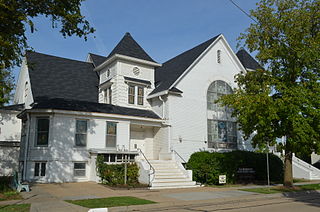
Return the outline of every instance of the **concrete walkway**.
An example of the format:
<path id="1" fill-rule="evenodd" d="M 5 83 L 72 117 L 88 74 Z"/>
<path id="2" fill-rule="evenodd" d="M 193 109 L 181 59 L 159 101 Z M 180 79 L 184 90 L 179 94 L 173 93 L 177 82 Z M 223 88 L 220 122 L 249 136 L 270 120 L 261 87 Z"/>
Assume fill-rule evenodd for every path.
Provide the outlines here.
<path id="1" fill-rule="evenodd" d="M 113 190 L 107 187 L 91 182 L 86 182 L 82 183 L 45 184 L 37 184 L 32 187 L 32 191 L 28 193 L 24 192 L 21 193 L 25 199 L 12 201 L 0 202 L 0 210 L 2 205 L 11 204 L 31 203 L 31 212 L 40 211 L 50 212 L 53 211 L 65 211 L 69 212 L 78 211 L 88 211 L 88 209 L 83 207 L 71 204 L 63 200 L 72 200 L 98 198 L 120 196 L 131 196 L 146 199 L 157 202 L 157 204 L 111 208 L 110 211 L 159 211 L 163 210 L 170 211 L 178 211 L 184 208 L 191 208 L 204 209 L 201 211 L 206 211 L 206 207 L 220 208 L 224 205 L 227 207 L 232 207 L 229 205 L 248 205 L 260 202 L 273 202 L 286 197 L 287 201 L 296 199 L 296 197 L 288 197 L 281 194 L 277 194 L 265 195 L 237 190 L 240 188 L 262 187 L 260 186 L 234 187 L 206 187 L 182 189 L 148 190 Z M 320 194 L 316 192 L 311 195 L 309 193 L 305 194 L 299 192 L 299 195 L 311 197 L 320 201 Z"/>

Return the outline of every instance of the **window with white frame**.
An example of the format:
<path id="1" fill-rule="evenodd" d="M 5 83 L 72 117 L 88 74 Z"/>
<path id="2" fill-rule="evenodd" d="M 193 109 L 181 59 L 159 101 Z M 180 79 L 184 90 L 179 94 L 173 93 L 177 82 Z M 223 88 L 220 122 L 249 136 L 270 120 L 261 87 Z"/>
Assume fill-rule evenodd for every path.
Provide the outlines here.
<path id="1" fill-rule="evenodd" d="M 222 106 L 216 102 L 220 97 L 229 94 L 233 92 L 231 87 L 225 82 L 220 80 L 216 80 L 209 87 L 207 93 L 207 108 L 208 112 L 216 114 L 212 118 L 207 120 L 208 144 L 209 148 L 215 147 L 219 147 L 228 148 L 228 146 L 233 148 L 236 145 L 221 145 L 227 143 L 232 143 L 236 144 L 237 140 L 237 126 L 236 121 L 232 118 L 231 113 L 232 115 L 232 110 L 226 106 Z"/>
<path id="2" fill-rule="evenodd" d="M 34 165 L 34 176 L 37 177 L 42 177 L 46 175 L 46 162 L 35 162 Z"/>
<path id="3" fill-rule="evenodd" d="M 143 105 L 144 99 L 144 87 L 140 86 L 137 86 L 138 90 L 138 105 Z"/>
<path id="4" fill-rule="evenodd" d="M 86 163 L 84 162 L 75 162 L 74 165 L 74 176 L 77 177 L 85 177 L 86 175 Z"/>
<path id="5" fill-rule="evenodd" d="M 111 87 L 108 88 L 104 90 L 105 103 L 110 104 L 112 104 L 112 92 Z"/>
<path id="6" fill-rule="evenodd" d="M 117 123 L 115 122 L 107 122 L 106 131 L 106 147 L 109 148 L 116 148 L 117 131 Z"/>
<path id="7" fill-rule="evenodd" d="M 111 153 L 109 154 L 103 154 L 104 158 L 104 162 L 107 163 L 119 163 L 130 162 L 134 162 L 135 160 L 135 156 L 137 155 L 133 154 L 117 154 Z"/>
<path id="8" fill-rule="evenodd" d="M 37 117 L 36 122 L 37 123 L 36 130 L 37 131 L 36 136 L 36 146 L 48 146 L 49 134 L 49 117 Z"/>
<path id="9" fill-rule="evenodd" d="M 87 143 L 87 120 L 76 120 L 76 124 L 75 141 L 75 146 L 80 147 L 85 147 Z"/>
<path id="10" fill-rule="evenodd" d="M 128 87 L 128 103 L 131 104 L 140 105 L 144 105 L 144 93 L 145 87 L 140 85 L 135 85 L 129 84 Z"/>
<path id="11" fill-rule="evenodd" d="M 135 86 L 131 85 L 129 85 L 128 88 L 128 103 L 131 104 L 135 104 Z"/>

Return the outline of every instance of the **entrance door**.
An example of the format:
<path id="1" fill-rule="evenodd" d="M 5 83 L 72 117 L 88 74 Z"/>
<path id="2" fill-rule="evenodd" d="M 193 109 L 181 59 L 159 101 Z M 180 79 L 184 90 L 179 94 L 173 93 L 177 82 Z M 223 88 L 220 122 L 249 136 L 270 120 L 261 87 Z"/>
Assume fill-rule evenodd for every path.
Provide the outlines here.
<path id="1" fill-rule="evenodd" d="M 144 131 L 131 131 L 130 134 L 130 150 L 132 150 L 134 151 L 138 149 L 141 149 L 142 152 L 145 153 L 145 140 Z"/>

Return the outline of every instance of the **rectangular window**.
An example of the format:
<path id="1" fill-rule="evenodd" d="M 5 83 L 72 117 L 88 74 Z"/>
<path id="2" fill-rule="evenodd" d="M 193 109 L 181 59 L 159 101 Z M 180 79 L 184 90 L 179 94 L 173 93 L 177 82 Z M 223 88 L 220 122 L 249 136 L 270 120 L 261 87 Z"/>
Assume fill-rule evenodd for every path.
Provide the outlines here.
<path id="1" fill-rule="evenodd" d="M 135 104 L 135 86 L 129 85 L 128 90 L 128 103 L 131 104 Z"/>
<path id="2" fill-rule="evenodd" d="M 104 157 L 104 162 L 107 163 L 119 163 L 130 162 L 134 162 L 135 160 L 135 156 L 137 155 L 131 154 L 105 154 L 103 155 Z"/>
<path id="3" fill-rule="evenodd" d="M 139 86 L 138 89 L 138 105 L 143 105 L 144 97 L 144 88 Z"/>
<path id="4" fill-rule="evenodd" d="M 106 137 L 106 147 L 113 148 L 117 147 L 116 146 L 116 135 L 117 127 L 117 123 L 113 122 L 107 122 Z"/>
<path id="5" fill-rule="evenodd" d="M 74 163 L 74 176 L 77 177 L 85 177 L 86 175 L 86 163 L 84 162 L 76 162 L 78 163 Z"/>
<path id="6" fill-rule="evenodd" d="M 49 118 L 37 118 L 37 134 L 36 146 L 48 146 L 49 130 Z"/>
<path id="7" fill-rule="evenodd" d="M 108 90 L 108 96 L 109 102 L 107 103 L 112 104 L 112 91 L 110 87 Z"/>
<path id="8" fill-rule="evenodd" d="M 36 162 L 35 165 L 34 172 L 34 176 L 37 177 L 41 176 L 45 176 L 46 170 L 46 162 Z"/>
<path id="9" fill-rule="evenodd" d="M 112 92 L 111 87 L 108 88 L 104 90 L 105 103 L 110 104 L 112 104 Z"/>
<path id="10" fill-rule="evenodd" d="M 87 120 L 76 120 L 76 125 L 75 142 L 75 146 L 84 147 L 86 146 L 87 140 Z"/>

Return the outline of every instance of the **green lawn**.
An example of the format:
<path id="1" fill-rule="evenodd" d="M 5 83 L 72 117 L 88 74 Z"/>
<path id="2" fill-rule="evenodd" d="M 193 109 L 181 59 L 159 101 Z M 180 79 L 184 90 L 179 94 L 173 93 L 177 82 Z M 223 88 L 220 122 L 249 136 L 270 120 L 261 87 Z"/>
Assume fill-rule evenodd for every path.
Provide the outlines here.
<path id="1" fill-rule="evenodd" d="M 75 200 L 66 200 L 67 202 L 85 207 L 90 208 L 104 208 L 121 206 L 138 205 L 148 204 L 157 203 L 155 202 L 143 199 L 135 198 L 136 197 L 122 196 L 124 197 L 120 197 L 100 198 L 95 199 Z"/>
<path id="2" fill-rule="evenodd" d="M 251 192 L 266 194 L 280 193 L 287 192 L 296 192 L 310 190 L 319 190 L 320 188 L 320 184 L 310 184 L 306 185 L 301 185 L 290 188 L 287 188 L 282 186 L 278 186 L 266 188 L 257 188 L 243 189 L 239 189 L 239 190 Z"/>
<path id="3" fill-rule="evenodd" d="M 12 190 L 7 190 L 9 191 L 0 192 L 0 201 L 12 200 L 21 199 L 22 199 L 21 195 L 19 194 L 20 193 Z"/>
<path id="4" fill-rule="evenodd" d="M 14 205 L 0 205 L 0 212 L 29 212 L 30 210 L 30 204 L 18 204 Z"/>

